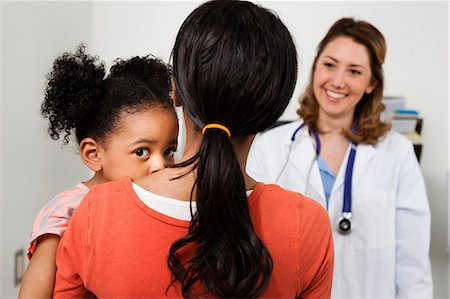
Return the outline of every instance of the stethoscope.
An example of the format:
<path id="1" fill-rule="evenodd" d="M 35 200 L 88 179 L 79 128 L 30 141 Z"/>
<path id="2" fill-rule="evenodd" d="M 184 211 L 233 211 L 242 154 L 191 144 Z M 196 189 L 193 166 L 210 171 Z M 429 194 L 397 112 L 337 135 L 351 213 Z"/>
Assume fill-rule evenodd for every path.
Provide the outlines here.
<path id="1" fill-rule="evenodd" d="M 345 175 L 344 184 L 344 193 L 342 213 L 342 217 L 338 221 L 338 231 L 343 234 L 347 234 L 350 233 L 353 227 L 352 226 L 351 218 L 352 214 L 351 210 L 352 206 L 352 179 L 357 146 L 357 143 L 350 141 L 350 152 L 348 158 Z M 316 160 L 320 153 L 321 146 L 319 136 L 315 130 L 311 130 L 314 138 L 315 144 L 315 156 L 310 164 L 310 166 L 307 175 L 307 180 L 304 194 L 306 195 L 307 193 L 311 171 L 315 160 Z M 303 122 L 294 132 L 292 135 L 287 159 L 278 176 L 276 180 L 277 182 L 281 175 L 284 171 L 289 161 L 292 150 L 293 145 L 297 134 L 305 125 Z M 355 123 L 352 128 L 354 132 L 358 129 L 356 123 Z"/>

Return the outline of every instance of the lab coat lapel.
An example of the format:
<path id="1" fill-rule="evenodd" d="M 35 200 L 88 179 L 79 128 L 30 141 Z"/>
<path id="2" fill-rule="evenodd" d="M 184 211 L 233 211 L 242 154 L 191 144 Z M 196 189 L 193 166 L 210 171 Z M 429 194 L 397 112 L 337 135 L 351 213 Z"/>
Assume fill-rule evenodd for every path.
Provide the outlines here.
<path id="1" fill-rule="evenodd" d="M 366 163 L 367 165 L 375 154 L 375 148 L 371 145 L 359 144 L 357 147 L 353 172 L 353 185 L 358 179 L 364 171 Z M 343 186 L 345 178 L 345 174 L 349 155 L 350 151 L 350 145 L 347 149 L 347 153 L 341 166 L 337 177 L 336 178 L 333 188 L 333 192 Z"/>
<path id="2" fill-rule="evenodd" d="M 355 185 L 358 180 L 364 173 L 367 169 L 367 164 L 372 160 L 376 153 L 376 148 L 372 145 L 360 144 L 357 148 L 357 153 L 356 153 L 354 169 L 353 174 L 353 185 L 354 183 Z"/>

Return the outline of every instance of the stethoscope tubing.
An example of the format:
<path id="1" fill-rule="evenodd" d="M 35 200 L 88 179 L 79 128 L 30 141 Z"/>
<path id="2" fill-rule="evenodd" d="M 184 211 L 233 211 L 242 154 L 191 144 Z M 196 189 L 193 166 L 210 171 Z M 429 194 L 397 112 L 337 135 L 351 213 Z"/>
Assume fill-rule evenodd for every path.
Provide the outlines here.
<path id="1" fill-rule="evenodd" d="M 350 151 L 349 156 L 347 162 L 345 175 L 344 182 L 344 192 L 342 214 L 342 218 L 339 220 L 338 225 L 339 231 L 344 234 L 348 234 L 352 229 L 352 227 L 350 219 L 352 215 L 352 184 L 353 172 L 356 154 L 357 144 L 353 140 L 350 144 Z M 321 146 L 319 136 L 315 130 L 311 130 L 315 141 L 315 150 L 316 154 L 312 162 L 311 162 L 307 177 L 307 180 L 305 190 L 305 196 L 308 188 L 311 170 L 315 160 L 316 160 L 320 153 Z M 296 136 L 301 129 L 306 125 L 303 122 L 293 133 L 291 138 L 291 142 L 287 159 L 278 176 L 277 175 L 276 183 L 278 181 L 288 164 L 291 154 L 293 145 L 296 139 Z M 352 130 L 357 131 L 357 126 L 355 121 Z"/>
<path id="2" fill-rule="evenodd" d="M 356 153 L 356 144 L 352 142 L 350 144 L 351 147 L 347 164 L 346 168 L 346 172 L 344 182 L 344 199 L 342 212 L 345 213 L 351 213 L 352 203 L 352 178 L 353 174 L 354 164 Z"/>

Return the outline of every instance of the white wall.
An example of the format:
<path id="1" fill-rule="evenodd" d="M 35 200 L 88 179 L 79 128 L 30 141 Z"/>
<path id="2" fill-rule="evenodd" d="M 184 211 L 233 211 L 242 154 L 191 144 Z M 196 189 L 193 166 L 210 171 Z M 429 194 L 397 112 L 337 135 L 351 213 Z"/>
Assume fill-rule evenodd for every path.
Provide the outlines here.
<path id="1" fill-rule="evenodd" d="M 3 188 L 3 168 L 4 170 L 3 163 L 3 151 L 2 140 L 4 140 L 3 135 L 3 111 L 2 106 L 3 100 L 2 102 L 3 96 L 3 67 L 1 66 L 3 62 L 3 47 L 4 43 L 3 36 L 3 24 L 2 20 L 4 19 L 3 8 L 3 1 L 0 0 L 0 238 L 1 241 L 0 246 L 0 257 L 4 256 L 3 255 L 3 244 L 6 239 L 3 236 L 3 223 L 1 219 L 3 219 L 3 195 L 1 191 Z M 2 284 L 4 271 L 0 271 L 0 293 L 2 289 Z M 0 269 L 3 269 L 3 262 L 0 261 Z"/>
<path id="2" fill-rule="evenodd" d="M 33 218 L 39 207 L 53 195 L 87 176 L 85 170 L 75 154 L 67 150 L 63 151 L 45 135 L 44 125 L 39 116 L 39 106 L 42 99 L 43 77 L 50 67 L 52 59 L 60 52 L 74 49 L 80 40 L 87 41 L 91 53 L 97 54 L 109 64 L 113 58 L 152 53 L 167 61 L 177 32 L 183 20 L 200 2 L 144 2 L 6 2 L 1 20 L 3 27 L 3 54 L 1 62 L 3 74 L 3 89 L 1 102 L 0 127 L 1 172 L 0 223 L 0 236 L 2 241 L 0 267 L 0 284 L 0 297 L 11 296 L 17 291 L 10 286 L 13 254 L 16 249 L 24 246 Z M 263 2 L 263 5 L 276 11 L 291 31 L 297 43 L 300 61 L 299 78 L 292 102 L 282 119 L 296 119 L 297 100 L 307 81 L 316 46 L 335 19 L 348 16 L 369 20 L 382 31 L 388 43 L 388 52 L 385 65 L 386 95 L 404 95 L 408 100 L 408 107 L 419 109 L 424 119 L 423 138 L 424 146 L 421 163 L 427 186 L 433 218 L 432 229 L 432 259 L 436 298 L 448 298 L 448 258 L 446 254 L 447 236 L 447 173 L 450 156 L 448 144 L 449 126 L 445 125 L 448 120 L 448 2 L 311 2 Z M 7 231 L 5 224 L 15 229 Z"/>
<path id="3" fill-rule="evenodd" d="M 0 267 L 0 298 L 16 298 L 18 289 L 14 285 L 14 252 L 23 247 L 26 251 L 27 239 L 33 220 L 39 209 L 57 193 L 70 187 L 82 178 L 87 178 L 87 173 L 75 152 L 70 148 L 60 149 L 60 144 L 53 141 L 46 135 L 45 124 L 41 119 L 39 110 L 45 84 L 45 75 L 50 70 L 53 59 L 63 51 L 74 49 L 76 44 L 83 40 L 91 44 L 91 26 L 92 11 L 90 3 L 32 2 L 2 2 L 2 13 L 1 18 L 2 54 L 0 63 L 2 71 L 2 84 L 0 116 L 0 145 L 1 151 L 0 228 L 1 244 Z"/>

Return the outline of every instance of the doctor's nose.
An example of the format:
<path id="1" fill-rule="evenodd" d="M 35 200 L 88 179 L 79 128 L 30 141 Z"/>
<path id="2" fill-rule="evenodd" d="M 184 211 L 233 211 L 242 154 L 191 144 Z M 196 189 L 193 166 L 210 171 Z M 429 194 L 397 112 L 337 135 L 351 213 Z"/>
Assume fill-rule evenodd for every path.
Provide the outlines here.
<path id="1" fill-rule="evenodd" d="M 345 75 L 343 71 L 338 71 L 334 73 L 333 74 L 331 79 L 331 83 L 333 87 L 338 88 L 343 88 L 345 85 Z"/>

